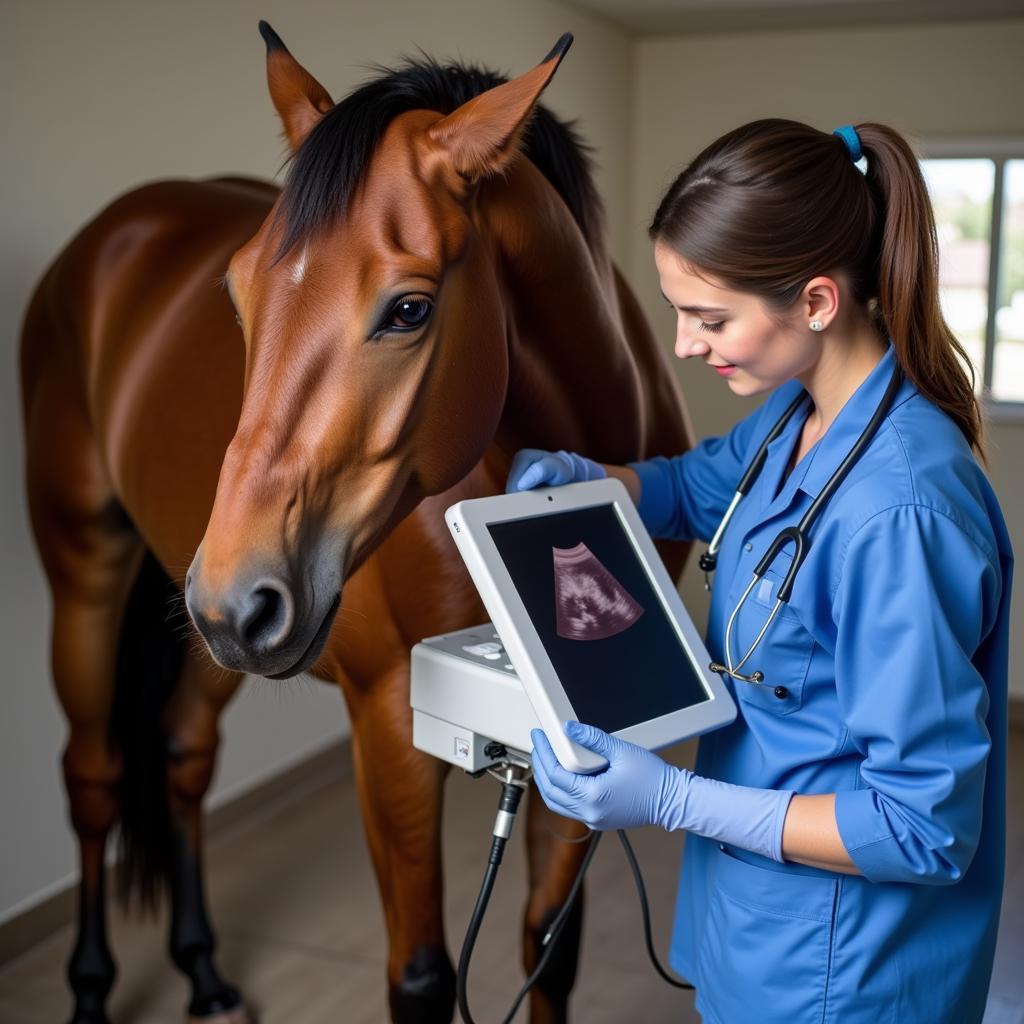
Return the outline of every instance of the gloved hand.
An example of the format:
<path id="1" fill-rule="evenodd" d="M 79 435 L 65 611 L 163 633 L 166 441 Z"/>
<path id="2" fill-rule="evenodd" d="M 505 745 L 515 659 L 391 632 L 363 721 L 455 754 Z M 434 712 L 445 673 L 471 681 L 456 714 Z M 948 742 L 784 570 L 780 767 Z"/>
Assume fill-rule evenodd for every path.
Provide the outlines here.
<path id="1" fill-rule="evenodd" d="M 552 486 L 605 478 L 607 474 L 603 467 L 590 459 L 562 450 L 555 452 L 526 448 L 517 452 L 513 459 L 506 485 L 506 493 L 528 490 L 541 485 Z"/>
<path id="2" fill-rule="evenodd" d="M 678 784 L 678 770 L 650 751 L 589 726 L 576 722 L 567 722 L 565 732 L 570 739 L 606 758 L 609 766 L 595 775 L 579 774 L 568 771 L 561 766 L 544 732 L 539 729 L 532 729 L 534 777 L 544 800 L 553 811 L 582 821 L 594 829 L 616 829 L 656 824 L 661 820 L 666 806 L 671 803 Z"/>
<path id="3" fill-rule="evenodd" d="M 709 779 L 670 765 L 654 753 L 588 725 L 568 721 L 565 734 L 576 743 L 603 756 L 609 767 L 594 775 L 575 774 L 562 768 L 542 730 L 532 730 L 534 779 L 549 809 L 600 830 L 658 825 L 669 831 L 683 828 L 711 839 L 748 850 L 782 863 L 782 829 L 792 792 L 733 785 Z"/>

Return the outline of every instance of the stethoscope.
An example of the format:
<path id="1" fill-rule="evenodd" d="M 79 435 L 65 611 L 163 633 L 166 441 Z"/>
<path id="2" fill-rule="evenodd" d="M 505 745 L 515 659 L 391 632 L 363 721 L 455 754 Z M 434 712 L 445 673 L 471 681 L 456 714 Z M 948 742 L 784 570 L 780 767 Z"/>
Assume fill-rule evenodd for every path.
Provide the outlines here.
<path id="1" fill-rule="evenodd" d="M 789 601 L 797 573 L 807 556 L 810 546 L 810 532 L 824 507 L 838 488 L 870 442 L 891 408 L 902 379 L 901 369 L 896 366 L 886 390 L 873 415 L 855 443 L 820 492 L 797 525 L 784 528 L 776 536 L 754 569 L 752 578 L 728 619 L 725 637 L 725 665 L 713 661 L 709 666 L 711 671 L 727 674 L 737 680 L 756 685 L 763 684 L 764 674 L 760 670 L 746 675 L 741 671 L 763 639 L 782 606 Z M 759 633 L 738 663 L 734 665 L 732 654 L 732 631 L 738 614 L 754 588 L 763 577 L 783 547 L 791 541 L 795 548 L 792 562 L 778 590 L 774 606 Z M 706 589 L 710 590 L 710 575 L 714 572 L 723 535 L 741 502 L 758 478 L 766 461 L 768 448 L 780 435 L 798 410 L 811 403 L 810 395 L 803 390 L 785 410 L 762 443 L 742 477 L 735 493 L 705 553 L 700 556 L 699 565 L 704 572 Z M 778 685 L 774 690 L 776 697 L 785 698 L 789 691 Z"/>

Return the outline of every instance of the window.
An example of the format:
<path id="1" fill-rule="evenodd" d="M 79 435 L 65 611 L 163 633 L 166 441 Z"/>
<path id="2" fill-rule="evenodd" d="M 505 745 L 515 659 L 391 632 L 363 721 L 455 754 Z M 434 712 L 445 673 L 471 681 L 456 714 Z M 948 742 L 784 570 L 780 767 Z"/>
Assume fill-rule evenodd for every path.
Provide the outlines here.
<path id="1" fill-rule="evenodd" d="M 920 162 L 934 205 L 940 253 L 940 295 L 944 316 L 966 350 L 975 370 L 976 381 L 990 412 L 998 417 L 1024 415 L 1024 142 L 954 143 L 926 147 L 927 157 Z"/>

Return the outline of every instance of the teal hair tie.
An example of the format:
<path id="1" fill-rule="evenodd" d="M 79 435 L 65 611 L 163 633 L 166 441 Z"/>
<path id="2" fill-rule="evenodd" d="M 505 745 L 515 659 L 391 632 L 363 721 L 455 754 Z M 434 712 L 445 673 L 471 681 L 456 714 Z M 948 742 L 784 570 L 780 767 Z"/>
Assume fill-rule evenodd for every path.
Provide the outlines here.
<path id="1" fill-rule="evenodd" d="M 854 126 L 848 124 L 835 129 L 832 134 L 839 136 L 845 144 L 849 152 L 852 159 L 855 163 L 861 159 L 863 155 L 861 140 Z"/>

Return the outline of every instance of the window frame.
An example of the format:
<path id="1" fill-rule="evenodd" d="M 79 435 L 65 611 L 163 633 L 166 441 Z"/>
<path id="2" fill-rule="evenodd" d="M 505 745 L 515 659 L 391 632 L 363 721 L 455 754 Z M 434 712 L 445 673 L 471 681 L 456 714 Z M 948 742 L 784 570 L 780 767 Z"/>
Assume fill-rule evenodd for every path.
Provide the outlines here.
<path id="1" fill-rule="evenodd" d="M 1008 161 L 1024 159 L 1024 137 L 992 135 L 972 137 L 926 137 L 917 139 L 917 154 L 920 160 L 961 159 L 988 159 L 994 163 L 992 214 L 990 234 L 989 279 L 986 328 L 983 351 L 982 384 L 980 399 L 983 413 L 987 420 L 994 422 L 1024 422 L 1024 402 L 994 398 L 991 389 L 996 338 L 996 314 L 998 306 L 998 277 L 1003 217 L 1005 170 Z"/>

